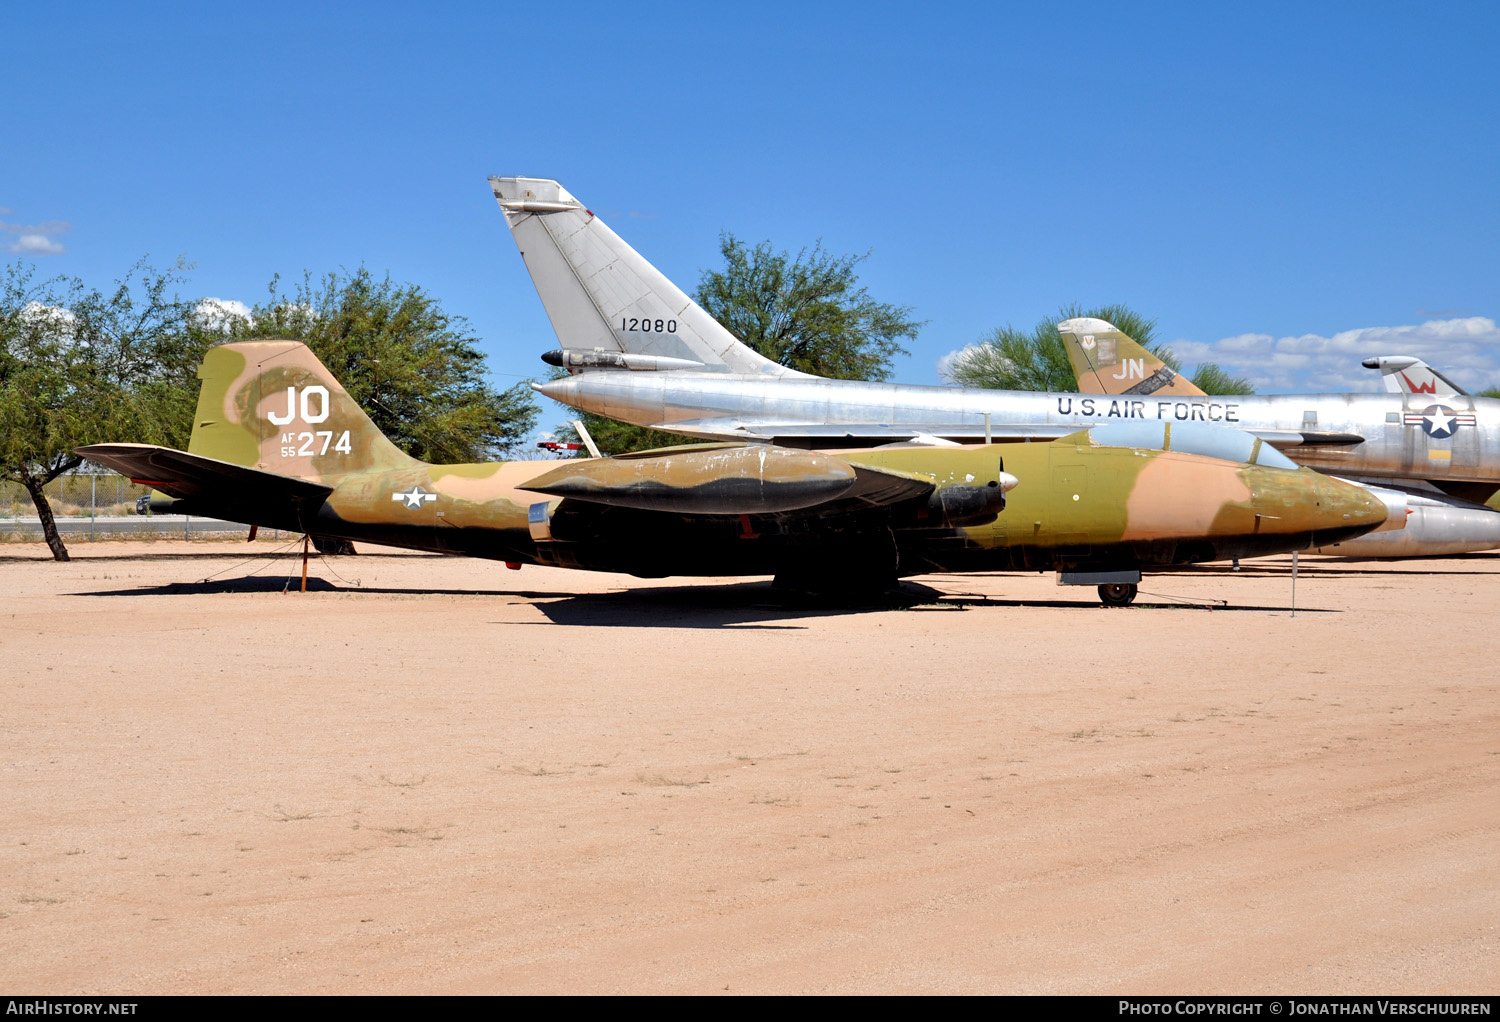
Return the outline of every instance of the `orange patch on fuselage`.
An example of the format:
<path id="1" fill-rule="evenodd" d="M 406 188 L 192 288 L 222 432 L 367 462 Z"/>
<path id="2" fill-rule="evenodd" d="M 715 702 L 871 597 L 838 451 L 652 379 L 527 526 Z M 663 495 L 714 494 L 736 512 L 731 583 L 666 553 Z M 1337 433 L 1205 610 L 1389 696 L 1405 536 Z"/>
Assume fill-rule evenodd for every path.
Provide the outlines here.
<path id="1" fill-rule="evenodd" d="M 1141 471 L 1127 500 L 1127 524 L 1121 539 L 1128 540 L 1212 535 L 1212 524 L 1227 503 L 1249 503 L 1253 496 L 1235 464 L 1193 455 L 1165 452 L 1151 459 Z"/>

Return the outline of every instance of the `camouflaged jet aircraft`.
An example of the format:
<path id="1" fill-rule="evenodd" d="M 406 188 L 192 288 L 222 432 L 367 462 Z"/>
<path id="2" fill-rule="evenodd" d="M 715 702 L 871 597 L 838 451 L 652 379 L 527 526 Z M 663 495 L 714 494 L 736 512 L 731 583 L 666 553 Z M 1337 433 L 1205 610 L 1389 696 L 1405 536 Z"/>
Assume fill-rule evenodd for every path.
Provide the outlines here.
<path id="1" fill-rule="evenodd" d="M 819 453 L 743 442 L 687 446 L 603 459 L 434 465 L 410 458 L 385 438 L 327 369 L 299 342 L 269 340 L 231 343 L 209 350 L 198 373 L 202 384 L 188 451 L 129 443 L 87 446 L 78 453 L 157 490 L 154 508 L 330 537 L 497 559 L 641 575 L 766 575 L 811 588 L 844 589 L 889 585 L 901 576 L 937 571 L 1058 570 L 1066 583 L 1099 585 L 1102 601 L 1120 606 L 1133 600 L 1142 569 L 1295 550 L 1359 535 L 1390 521 L 1387 507 L 1366 491 L 1295 466 L 1268 445 L 1243 435 L 1243 447 L 1220 458 L 1170 448 L 1194 430 L 1149 423 L 1075 431 L 1051 442 L 931 448 L 907 446 Z"/>
<path id="2" fill-rule="evenodd" d="M 1485 502 L 1500 489 L 1500 400 L 1462 395 L 1436 402 L 1418 395 L 1342 394 L 1207 397 L 1184 394 L 1157 368 L 1131 362 L 1122 369 L 1131 386 L 1122 394 L 1037 393 L 821 379 L 774 364 L 742 344 L 554 180 L 496 177 L 489 181 L 562 346 L 542 357 L 569 370 L 569 377 L 535 385 L 544 395 L 584 411 L 695 438 L 765 440 L 802 448 L 873 445 L 925 437 L 967 443 L 989 440 L 1048 440 L 1103 423 L 1218 424 L 1245 430 L 1289 453 L 1299 464 L 1358 478 L 1423 480 L 1466 501 Z"/>
<path id="3" fill-rule="evenodd" d="M 1397 502 L 1388 489 L 1404 494 L 1408 515 L 1406 527 L 1398 531 L 1384 530 L 1316 550 L 1320 553 L 1373 558 L 1442 556 L 1500 548 L 1500 513 L 1493 509 L 1500 496 L 1492 496 L 1490 507 L 1450 495 L 1421 480 L 1385 479 L 1347 479 L 1380 494 L 1389 506 Z M 1204 397 L 1203 392 L 1113 325 L 1095 318 L 1074 318 L 1057 324 L 1082 392 L 1116 397 L 1134 393 L 1171 394 Z M 1418 359 L 1402 356 L 1387 356 L 1364 360 L 1365 367 L 1382 369 L 1388 391 L 1449 399 L 1465 394 Z"/>

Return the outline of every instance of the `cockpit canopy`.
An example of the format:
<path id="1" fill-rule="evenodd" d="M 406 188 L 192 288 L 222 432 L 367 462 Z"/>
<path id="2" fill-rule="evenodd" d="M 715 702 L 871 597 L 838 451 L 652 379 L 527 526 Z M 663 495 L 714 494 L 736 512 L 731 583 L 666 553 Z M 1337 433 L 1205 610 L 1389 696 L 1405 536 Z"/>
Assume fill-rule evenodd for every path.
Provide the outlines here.
<path id="1" fill-rule="evenodd" d="M 1296 470 L 1298 466 L 1273 446 L 1248 432 L 1230 427 L 1197 423 L 1136 421 L 1096 425 L 1088 430 L 1093 443 L 1100 446 L 1127 447 L 1174 451 L 1263 466 Z"/>

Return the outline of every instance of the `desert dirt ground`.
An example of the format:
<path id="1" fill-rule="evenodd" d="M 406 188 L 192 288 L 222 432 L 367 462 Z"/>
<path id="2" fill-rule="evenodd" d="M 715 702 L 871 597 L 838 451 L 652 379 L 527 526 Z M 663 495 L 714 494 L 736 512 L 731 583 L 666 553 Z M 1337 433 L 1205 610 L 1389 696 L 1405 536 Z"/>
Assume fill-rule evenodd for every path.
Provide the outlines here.
<path id="1" fill-rule="evenodd" d="M 1091 589 L 1058 588 L 1050 575 L 926 576 L 915 607 L 841 608 L 781 600 L 762 579 L 645 580 L 374 550 L 313 563 L 311 592 L 281 592 L 294 565 L 265 543 L 73 543 L 74 562 L 53 565 L 39 544 L 0 545 L 0 987 L 16 993 L 833 992 L 1155 993 L 1490 993 L 1500 987 L 1500 690 L 1495 661 L 1500 555 L 1374 564 L 1303 558 L 1293 617 L 1289 557 L 1148 576 L 1144 591 L 1229 604 L 1213 610 L 1147 596 L 1128 611 L 1099 608 Z"/>

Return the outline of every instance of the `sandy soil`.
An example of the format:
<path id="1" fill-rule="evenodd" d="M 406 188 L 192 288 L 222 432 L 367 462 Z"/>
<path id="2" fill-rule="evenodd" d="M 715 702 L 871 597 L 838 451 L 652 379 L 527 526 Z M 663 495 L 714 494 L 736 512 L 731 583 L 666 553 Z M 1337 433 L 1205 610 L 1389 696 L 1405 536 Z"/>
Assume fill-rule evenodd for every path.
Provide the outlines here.
<path id="1" fill-rule="evenodd" d="M 269 544 L 74 543 L 77 561 L 55 566 L 37 544 L 0 546 L 0 988 L 26 993 L 349 992 L 1115 992 L 1366 993 L 1495 991 L 1500 970 L 1500 691 L 1494 659 L 1500 556 L 1372 565 L 1304 558 L 1292 617 L 1287 559 L 1148 577 L 1149 592 L 1229 601 L 1230 607 L 1098 608 L 1091 590 L 1056 588 L 1050 575 L 927 576 L 936 602 L 909 609 L 834 609 L 782 603 L 762 580 L 652 581 L 387 552 L 313 563 L 313 592 L 282 594 L 291 563 L 243 564 Z"/>

